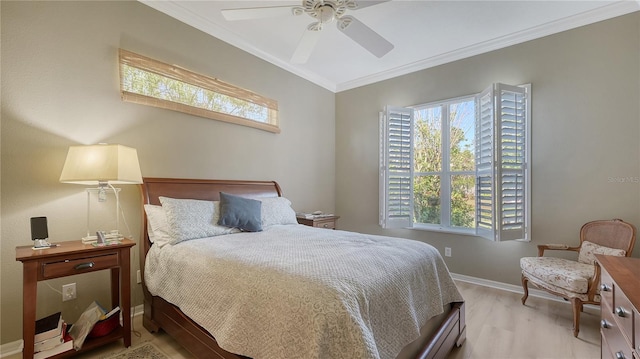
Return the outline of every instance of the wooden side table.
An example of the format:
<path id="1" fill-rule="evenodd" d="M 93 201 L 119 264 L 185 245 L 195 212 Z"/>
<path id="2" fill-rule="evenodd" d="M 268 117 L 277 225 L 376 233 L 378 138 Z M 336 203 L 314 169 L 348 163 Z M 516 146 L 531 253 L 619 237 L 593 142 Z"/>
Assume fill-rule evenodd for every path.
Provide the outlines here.
<path id="1" fill-rule="evenodd" d="M 124 239 L 118 243 L 97 247 L 90 244 L 83 244 L 81 240 L 54 243 L 59 246 L 46 249 L 33 250 L 31 246 L 22 246 L 16 247 L 16 260 L 23 262 L 23 337 L 24 343 L 23 358 L 33 358 L 36 314 L 37 288 L 37 282 L 50 279 L 109 269 L 111 273 L 111 307 L 120 306 L 124 324 L 109 334 L 102 337 L 86 339 L 80 351 L 70 350 L 57 355 L 51 358 L 65 358 L 100 346 L 107 343 L 123 339 L 125 347 L 129 347 L 131 343 L 131 299 L 130 276 L 130 249 L 136 243 L 129 239 Z"/>
<path id="2" fill-rule="evenodd" d="M 299 224 L 315 227 L 331 229 L 335 229 L 337 220 L 341 217 L 337 216 L 325 216 L 323 217 L 319 217 L 311 219 L 307 219 L 298 217 L 297 220 Z"/>

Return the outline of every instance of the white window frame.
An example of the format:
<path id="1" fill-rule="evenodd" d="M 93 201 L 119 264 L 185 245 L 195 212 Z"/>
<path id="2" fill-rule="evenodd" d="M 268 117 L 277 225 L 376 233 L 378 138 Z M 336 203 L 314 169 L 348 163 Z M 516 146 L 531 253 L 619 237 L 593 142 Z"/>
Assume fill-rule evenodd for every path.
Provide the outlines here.
<path id="1" fill-rule="evenodd" d="M 466 96 L 404 108 L 387 106 L 380 116 L 380 210 L 379 224 L 384 228 L 407 228 L 479 236 L 496 241 L 515 239 L 516 240 L 529 241 L 531 237 L 531 172 L 530 168 L 531 158 L 531 83 L 517 87 L 500 84 L 494 84 L 488 89 L 477 95 Z M 523 224 L 520 228 L 520 233 L 509 233 L 502 228 L 509 228 L 498 219 L 492 218 L 490 228 L 479 228 L 477 218 L 475 230 L 450 226 L 450 221 L 444 222 L 450 215 L 450 208 L 441 208 L 442 224 L 429 224 L 413 223 L 413 181 L 414 177 L 413 152 L 413 141 L 414 111 L 419 108 L 432 107 L 436 104 L 449 104 L 470 98 L 475 98 L 476 106 L 476 125 L 480 122 L 479 102 L 482 95 L 489 96 L 492 104 L 491 111 L 491 137 L 490 146 L 492 162 L 490 166 L 491 178 L 502 178 L 502 167 L 497 165 L 493 159 L 499 156 L 499 145 L 495 142 L 501 138 L 497 124 L 500 119 L 501 114 L 496 105 L 500 98 L 497 94 L 502 89 L 523 91 L 524 118 L 524 154 L 521 154 L 523 163 L 521 169 L 522 176 L 519 180 L 524 184 L 522 205 L 517 212 L 522 215 Z M 393 130 L 389 120 L 392 116 L 397 116 L 398 112 L 407 114 L 410 131 L 404 129 L 404 136 L 410 136 L 411 141 L 410 145 L 411 153 L 404 151 L 405 160 L 410 159 L 410 184 L 401 190 L 406 191 L 410 189 L 411 197 L 402 201 L 403 209 L 402 213 L 409 214 L 397 217 L 390 210 L 389 201 L 393 196 L 394 191 L 389 190 L 389 179 L 393 177 L 393 171 L 388 169 L 389 154 L 394 147 L 388 141 L 390 134 Z M 443 155 L 449 143 L 448 132 L 443 129 L 442 136 Z M 441 176 L 450 175 L 451 171 L 443 158 Z M 491 200 L 493 211 L 501 211 L 501 204 Z M 475 173 L 476 181 L 476 191 L 479 191 L 478 187 L 479 169 L 477 163 Z M 476 215 L 478 214 L 480 196 L 476 192 Z M 499 190 L 499 185 L 492 181 L 492 191 Z M 443 127 L 449 123 L 449 119 L 444 120 L 443 113 Z M 450 198 L 450 184 L 445 187 Z M 478 154 L 476 150 L 476 163 L 478 161 Z M 445 194 L 441 194 L 441 198 L 446 198 Z M 440 190 L 445 191 L 444 184 Z M 458 174 L 464 171 L 453 171 Z M 492 192 L 492 200 L 496 193 Z M 511 170 L 506 168 L 505 173 Z"/>
<path id="2" fill-rule="evenodd" d="M 441 114 L 441 144 L 442 146 L 441 171 L 437 172 L 423 172 L 419 174 L 414 172 L 413 177 L 418 176 L 439 175 L 441 183 L 440 209 L 441 213 L 441 223 L 437 224 L 423 223 L 413 223 L 413 228 L 417 229 L 475 235 L 475 229 L 471 228 L 455 227 L 451 225 L 451 177 L 453 174 L 458 175 L 475 175 L 475 171 L 455 171 L 451 170 L 450 142 L 451 138 L 450 127 L 450 111 L 449 106 L 453 104 L 472 100 L 476 101 L 476 95 L 469 95 L 414 106 L 410 107 L 416 111 L 428 108 L 440 107 L 443 110 Z"/>

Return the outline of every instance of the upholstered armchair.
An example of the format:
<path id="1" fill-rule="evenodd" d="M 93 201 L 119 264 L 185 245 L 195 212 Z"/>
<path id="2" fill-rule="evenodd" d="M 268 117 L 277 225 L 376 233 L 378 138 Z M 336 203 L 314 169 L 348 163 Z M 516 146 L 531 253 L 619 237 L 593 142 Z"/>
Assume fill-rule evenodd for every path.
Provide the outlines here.
<path id="1" fill-rule="evenodd" d="M 595 260 L 595 254 L 599 254 L 619 256 L 631 256 L 636 237 L 636 230 L 634 226 L 619 219 L 593 221 L 583 225 L 580 231 L 580 244 L 575 247 L 554 244 L 538 245 L 538 257 L 521 257 L 520 264 L 522 271 L 522 284 L 524 292 L 521 302 L 524 306 L 528 296 L 528 283 L 571 302 L 573 309 L 573 333 L 576 338 L 579 332 L 580 316 L 584 304 L 600 304 L 599 286 L 600 276 L 600 269 Z M 573 260 L 554 257 L 545 257 L 544 253 L 551 250 L 560 250 L 578 252 L 578 260 Z"/>

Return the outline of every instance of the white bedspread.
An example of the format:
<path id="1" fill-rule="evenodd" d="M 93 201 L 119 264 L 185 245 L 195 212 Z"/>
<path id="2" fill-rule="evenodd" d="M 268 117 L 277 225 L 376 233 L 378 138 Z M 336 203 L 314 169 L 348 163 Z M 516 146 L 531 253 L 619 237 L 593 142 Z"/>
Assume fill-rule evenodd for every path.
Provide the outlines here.
<path id="1" fill-rule="evenodd" d="M 418 241 L 315 228 L 301 225 L 277 225 L 257 233 L 239 233 L 188 241 L 159 248 L 153 246 L 146 257 L 145 282 L 150 292 L 176 305 L 187 315 L 211 333 L 223 349 L 257 359 L 316 358 L 395 358 L 402 348 L 419 336 L 419 329 L 429 318 L 442 312 L 443 305 L 462 299 L 438 251 L 431 246 Z"/>

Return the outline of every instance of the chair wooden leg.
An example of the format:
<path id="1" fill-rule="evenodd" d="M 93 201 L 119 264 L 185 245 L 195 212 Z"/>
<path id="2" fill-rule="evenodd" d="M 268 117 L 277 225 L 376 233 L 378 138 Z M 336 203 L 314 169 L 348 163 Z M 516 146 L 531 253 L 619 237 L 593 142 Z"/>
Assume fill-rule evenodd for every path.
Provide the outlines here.
<path id="1" fill-rule="evenodd" d="M 522 276 L 522 285 L 524 293 L 523 297 L 521 299 L 523 305 L 525 305 L 525 303 L 528 297 L 528 278 L 524 276 L 524 273 Z"/>
<path id="2" fill-rule="evenodd" d="M 580 316 L 583 306 L 582 301 L 578 298 L 573 297 L 575 298 L 571 298 L 571 301 L 573 309 L 573 331 L 574 337 L 578 337 L 580 320 Z"/>

